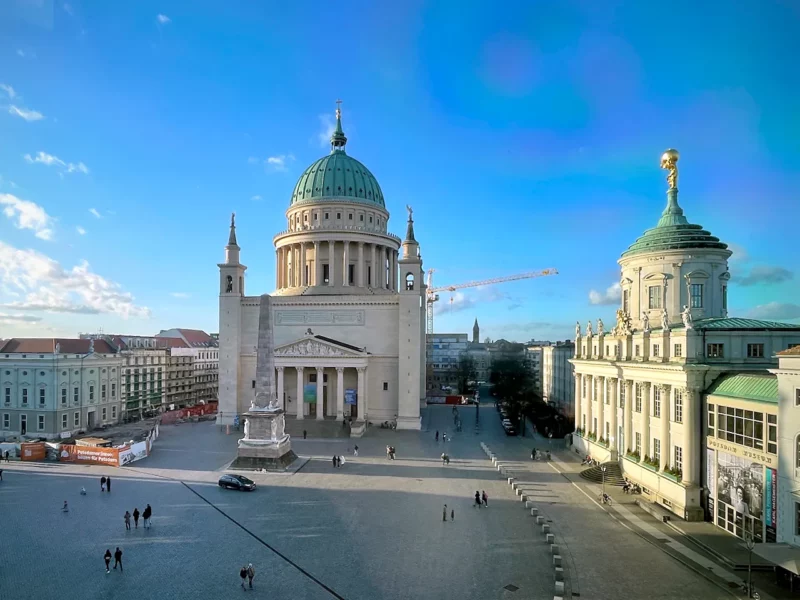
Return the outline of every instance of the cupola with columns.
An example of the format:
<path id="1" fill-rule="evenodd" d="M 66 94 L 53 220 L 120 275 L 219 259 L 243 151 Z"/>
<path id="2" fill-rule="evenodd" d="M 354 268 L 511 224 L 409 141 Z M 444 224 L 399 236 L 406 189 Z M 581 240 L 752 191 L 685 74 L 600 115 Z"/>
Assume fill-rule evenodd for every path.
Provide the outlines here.
<path id="1" fill-rule="evenodd" d="M 376 179 L 364 165 L 346 153 L 347 138 L 343 132 L 341 108 L 337 106 L 335 130 L 331 138 L 331 151 L 304 170 L 294 189 L 286 215 L 288 228 L 274 237 L 276 252 L 276 295 L 348 295 L 394 293 L 398 292 L 398 251 L 401 245 L 400 238 L 388 232 L 389 213 L 385 207 L 383 194 Z"/>

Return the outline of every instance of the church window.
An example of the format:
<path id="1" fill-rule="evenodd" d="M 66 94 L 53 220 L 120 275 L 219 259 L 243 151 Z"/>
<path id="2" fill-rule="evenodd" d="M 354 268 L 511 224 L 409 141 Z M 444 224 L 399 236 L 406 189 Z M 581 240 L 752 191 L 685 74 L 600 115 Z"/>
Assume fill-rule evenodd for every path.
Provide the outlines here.
<path id="1" fill-rule="evenodd" d="M 727 312 L 727 286 L 722 286 L 722 309 Z"/>
<path id="2" fill-rule="evenodd" d="M 329 219 L 329 213 L 325 212 L 327 213 L 324 213 L 324 219 L 327 220 Z"/>
<path id="3" fill-rule="evenodd" d="M 327 264 L 323 264 L 323 281 L 326 283 L 330 282 L 329 281 L 329 265 Z"/>
<path id="4" fill-rule="evenodd" d="M 317 213 L 315 213 L 314 216 L 314 220 L 317 221 L 318 221 L 319 214 Z"/>
<path id="5" fill-rule="evenodd" d="M 383 382 L 383 389 L 384 391 L 388 391 L 388 382 Z"/>
<path id="6" fill-rule="evenodd" d="M 373 218 L 371 215 L 369 218 L 369 223 L 371 224 L 373 222 Z"/>
<path id="7" fill-rule="evenodd" d="M 629 314 L 629 290 L 624 290 L 623 293 L 623 310 L 625 314 Z"/>
<path id="8" fill-rule="evenodd" d="M 353 215 L 352 213 L 348 215 L 349 220 L 353 220 Z"/>
<path id="9" fill-rule="evenodd" d="M 341 219 L 341 213 L 337 213 L 336 215 L 336 219 Z"/>
<path id="10" fill-rule="evenodd" d="M 337 191 L 341 192 L 342 190 L 341 186 L 337 186 Z"/>
<path id="11" fill-rule="evenodd" d="M 363 222 L 364 220 L 364 215 L 362 215 L 364 214 L 360 215 L 360 222 Z"/>
<path id="12" fill-rule="evenodd" d="M 413 291 L 414 289 L 414 276 L 411 272 L 406 275 L 406 290 L 409 291 Z"/>
<path id="13" fill-rule="evenodd" d="M 690 284 L 690 308 L 703 308 L 703 284 Z"/>
<path id="14" fill-rule="evenodd" d="M 661 286 L 648 286 L 649 300 L 649 309 L 661 309 Z"/>
<path id="15" fill-rule="evenodd" d="M 350 264 L 349 266 L 348 264 L 348 283 L 350 284 L 354 284 L 355 276 L 355 266 L 354 264 Z"/>
<path id="16" fill-rule="evenodd" d="M 305 214 L 304 217 L 304 222 L 307 222 L 308 220 L 308 214 Z"/>

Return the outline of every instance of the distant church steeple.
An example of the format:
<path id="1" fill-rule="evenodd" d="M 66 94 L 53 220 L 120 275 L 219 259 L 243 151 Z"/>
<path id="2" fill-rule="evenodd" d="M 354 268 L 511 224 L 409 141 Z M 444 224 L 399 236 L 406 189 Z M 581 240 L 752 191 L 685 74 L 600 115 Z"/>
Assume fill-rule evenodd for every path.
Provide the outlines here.
<path id="1" fill-rule="evenodd" d="M 480 330 L 477 318 L 476 317 L 473 327 L 473 337 L 472 342 L 475 343 L 479 343 L 479 336 Z"/>

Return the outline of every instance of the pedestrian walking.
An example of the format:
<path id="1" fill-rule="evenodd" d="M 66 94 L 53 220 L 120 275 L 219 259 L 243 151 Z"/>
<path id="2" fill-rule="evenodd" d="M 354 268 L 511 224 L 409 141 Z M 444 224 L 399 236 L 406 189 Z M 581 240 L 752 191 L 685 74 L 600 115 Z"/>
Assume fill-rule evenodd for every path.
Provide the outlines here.
<path id="1" fill-rule="evenodd" d="M 106 481 L 106 477 L 104 476 L 102 476 L 100 481 L 101 485 L 101 492 L 103 492 L 105 491 Z"/>
<path id="2" fill-rule="evenodd" d="M 435 441 L 438 442 L 439 440 L 439 433 L 438 429 L 435 433 Z"/>
<path id="3" fill-rule="evenodd" d="M 345 457 L 341 456 L 339 456 L 339 467 L 341 467 L 346 461 Z"/>
<path id="4" fill-rule="evenodd" d="M 69 509 L 67 501 L 65 500 L 62 508 L 62 512 L 66 513 L 69 512 Z"/>
<path id="5" fill-rule="evenodd" d="M 142 514 L 144 527 L 149 529 L 151 525 L 152 508 L 148 503 Z"/>
<path id="6" fill-rule="evenodd" d="M 531 460 L 535 460 L 536 459 L 536 455 L 537 453 L 536 448 L 533 448 L 531 452 Z"/>
<path id="7" fill-rule="evenodd" d="M 253 579 L 255 575 L 255 571 L 253 566 L 252 563 L 249 563 L 247 569 L 247 575 L 249 582 L 249 586 L 251 590 L 253 587 Z"/>
<path id="8" fill-rule="evenodd" d="M 447 442 L 447 437 L 446 433 L 442 433 L 442 436 L 443 442 Z"/>
<path id="9" fill-rule="evenodd" d="M 124 519 L 126 530 L 130 530 L 131 528 L 130 524 L 131 516 L 130 512 L 126 510 L 125 514 L 124 515 Z"/>
<path id="10" fill-rule="evenodd" d="M 5 453 L 5 459 L 7 463 L 10 462 L 10 452 L 7 450 Z"/>
<path id="11" fill-rule="evenodd" d="M 451 521 L 454 521 L 454 509 L 451 509 L 451 515 L 450 513 Z"/>
<path id="12" fill-rule="evenodd" d="M 332 460 L 332 464 L 335 469 L 337 466 L 337 456 L 335 455 L 333 455 Z"/>
<path id="13" fill-rule="evenodd" d="M 485 491 L 483 491 L 481 497 L 483 504 L 486 507 L 488 507 L 488 496 Z"/>
<path id="14" fill-rule="evenodd" d="M 133 515 L 135 528 L 138 528 L 138 523 L 140 515 L 138 508 L 134 508 Z"/>
<path id="15" fill-rule="evenodd" d="M 247 567 L 243 566 L 240 570 L 241 585 L 242 589 L 246 589 L 245 586 L 245 582 L 247 578 Z"/>
<path id="16" fill-rule="evenodd" d="M 307 437 L 307 431 L 305 430 L 303 430 L 303 439 L 305 440 Z"/>
<path id="17" fill-rule="evenodd" d="M 448 505 L 444 504 L 442 517 L 443 515 L 443 521 L 446 522 L 447 520 L 447 506 Z"/>
<path id="18" fill-rule="evenodd" d="M 0 469 L 0 481 L 4 480 L 3 479 L 2 476 L 3 471 L 4 470 Z"/>
<path id="19" fill-rule="evenodd" d="M 354 456 L 358 457 L 358 452 L 359 448 L 358 445 L 355 445 L 354 448 Z"/>
<path id="20" fill-rule="evenodd" d="M 81 495 L 85 496 L 87 493 L 85 487 L 82 487 L 80 491 L 80 495 Z"/>
<path id="21" fill-rule="evenodd" d="M 115 571 L 118 565 L 119 565 L 121 573 L 122 571 L 123 573 L 122 556 L 123 553 L 119 547 L 116 547 L 116 550 L 114 554 L 115 564 L 114 562 L 114 567 Z"/>
<path id="22" fill-rule="evenodd" d="M 109 493 L 110 493 L 111 489 L 111 480 L 110 476 L 106 478 L 106 488 Z"/>
<path id="23" fill-rule="evenodd" d="M 104 555 L 104 559 L 106 568 L 106 574 L 110 573 L 110 563 L 112 556 L 110 549 L 107 549 Z"/>
<path id="24" fill-rule="evenodd" d="M 479 492 L 477 491 L 475 491 L 475 504 L 480 508 L 482 505 L 481 497 Z"/>

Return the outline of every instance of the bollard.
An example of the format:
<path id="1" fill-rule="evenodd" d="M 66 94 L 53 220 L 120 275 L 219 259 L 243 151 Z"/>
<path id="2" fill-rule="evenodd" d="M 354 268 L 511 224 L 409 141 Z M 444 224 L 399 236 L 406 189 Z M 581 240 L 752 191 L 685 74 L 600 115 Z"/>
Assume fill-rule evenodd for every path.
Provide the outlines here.
<path id="1" fill-rule="evenodd" d="M 562 559 L 561 555 L 554 555 L 553 558 L 553 566 L 556 567 L 561 567 L 562 563 Z"/>
<path id="2" fill-rule="evenodd" d="M 514 479 L 513 477 L 509 477 L 507 478 L 508 484 L 510 484 L 513 488 L 514 483 Z"/>
<path id="3" fill-rule="evenodd" d="M 555 567 L 554 572 L 555 570 L 555 581 L 559 582 L 563 582 L 564 579 L 563 568 L 559 567 Z"/>
<path id="4" fill-rule="evenodd" d="M 546 536 L 546 543 L 548 543 L 550 544 L 554 543 L 554 534 L 552 533 L 547 533 Z"/>
<path id="5" fill-rule="evenodd" d="M 543 524 L 545 520 L 543 516 L 539 515 L 540 516 L 536 516 L 536 524 L 540 524 L 539 525 Z"/>
<path id="6" fill-rule="evenodd" d="M 534 507 L 533 507 L 529 510 L 531 510 L 531 515 L 533 516 L 537 516 L 538 512 L 538 508 Z"/>
<path id="7" fill-rule="evenodd" d="M 523 495 L 522 494 L 522 489 L 518 487 L 516 489 L 516 494 L 519 496 Z"/>
<path id="8" fill-rule="evenodd" d="M 551 554 L 554 555 L 560 555 L 559 546 L 556 544 L 551 544 Z"/>
<path id="9" fill-rule="evenodd" d="M 546 524 L 542 524 L 542 533 L 547 534 L 550 532 L 550 524 L 544 523 Z"/>
<path id="10" fill-rule="evenodd" d="M 527 501 L 527 496 L 524 494 L 522 494 L 520 498 L 521 498 L 521 501 L 527 504 L 526 499 Z"/>
<path id="11" fill-rule="evenodd" d="M 518 487 L 518 482 L 516 482 L 509 480 L 509 483 L 511 483 L 512 489 L 516 490 Z"/>
<path id="12" fill-rule="evenodd" d="M 562 581 L 556 581 L 555 584 L 555 594 L 563 596 L 565 588 L 564 582 Z"/>

